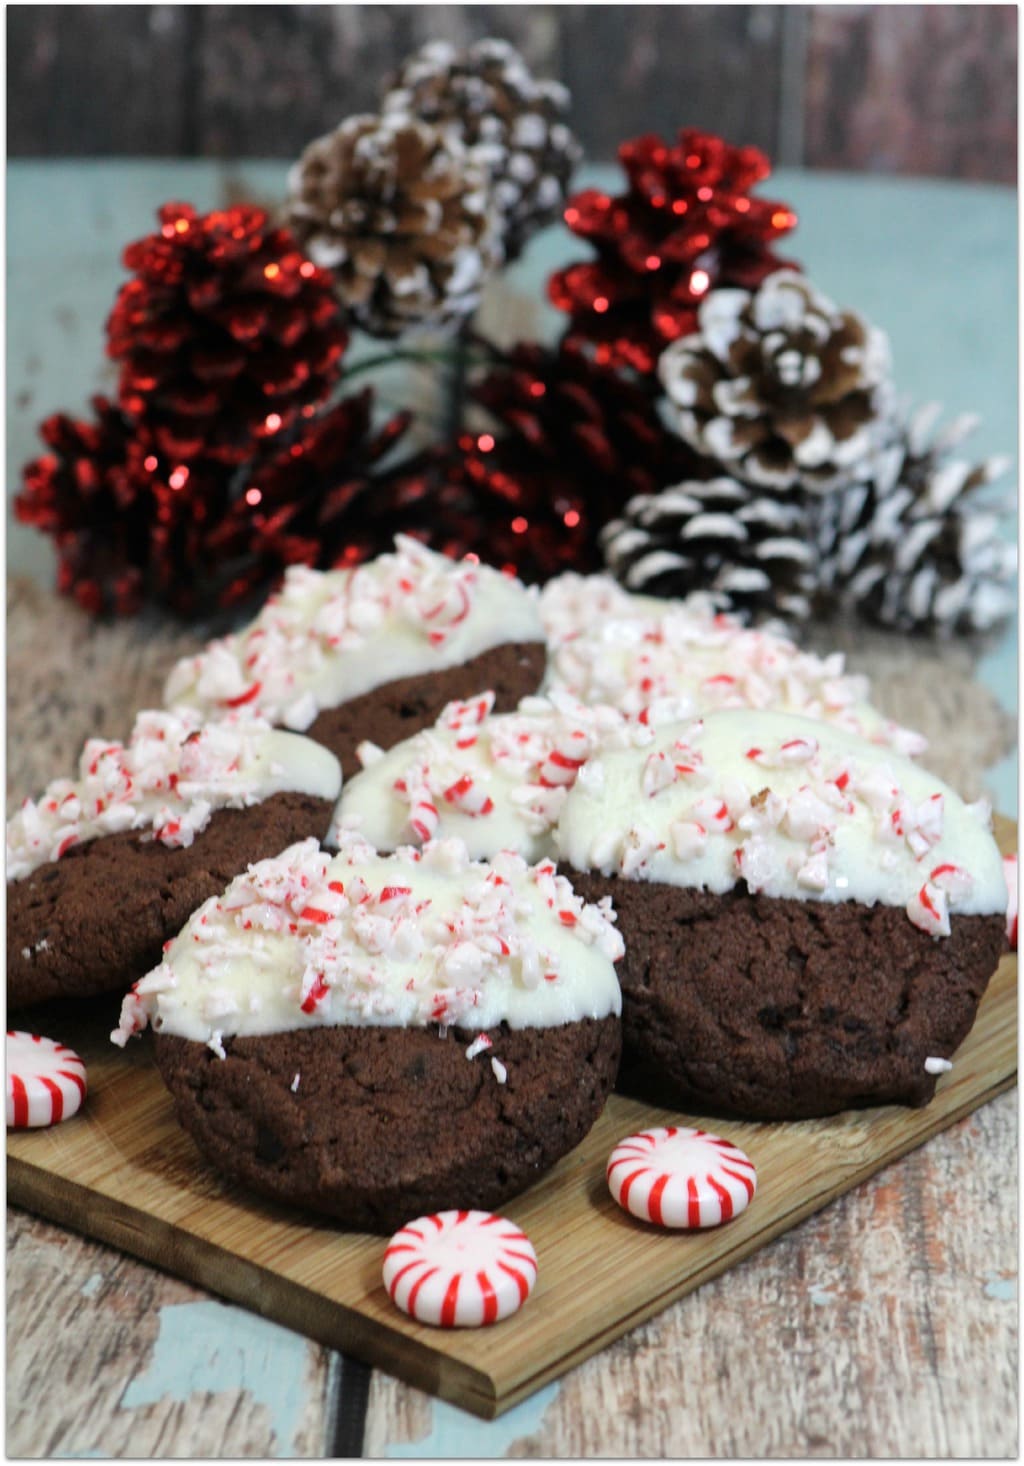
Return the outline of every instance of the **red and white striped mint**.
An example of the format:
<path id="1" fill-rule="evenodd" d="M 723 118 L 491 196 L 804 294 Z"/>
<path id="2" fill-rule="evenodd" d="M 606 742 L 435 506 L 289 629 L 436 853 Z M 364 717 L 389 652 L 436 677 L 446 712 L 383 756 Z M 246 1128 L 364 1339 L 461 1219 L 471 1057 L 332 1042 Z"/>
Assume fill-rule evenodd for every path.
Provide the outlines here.
<path id="1" fill-rule="evenodd" d="M 477 1210 L 451 1210 L 413 1220 L 392 1237 L 384 1254 L 383 1282 L 395 1306 L 419 1322 L 444 1327 L 475 1327 L 495 1323 L 518 1311 L 533 1289 L 537 1273 L 536 1253 L 525 1234 L 507 1218 Z"/>
<path id="2" fill-rule="evenodd" d="M 1006 934 L 1011 950 L 1018 950 L 1018 857 L 1015 853 L 1003 856 L 1003 867 L 1007 888 Z"/>
<path id="3" fill-rule="evenodd" d="M 21 1031 L 8 1030 L 6 1040 L 7 1098 L 7 1127 L 20 1129 L 48 1126 L 76 1114 L 84 1099 L 87 1091 L 85 1065 L 76 1053 L 64 1045 L 47 1038 Z"/>
<path id="4" fill-rule="evenodd" d="M 744 1212 L 756 1190 L 756 1169 L 747 1156 L 728 1140 L 692 1128 L 662 1127 L 640 1132 L 621 1141 L 611 1153 L 606 1175 L 614 1201 L 631 1214 L 665 1228 L 700 1229 L 719 1225 Z"/>

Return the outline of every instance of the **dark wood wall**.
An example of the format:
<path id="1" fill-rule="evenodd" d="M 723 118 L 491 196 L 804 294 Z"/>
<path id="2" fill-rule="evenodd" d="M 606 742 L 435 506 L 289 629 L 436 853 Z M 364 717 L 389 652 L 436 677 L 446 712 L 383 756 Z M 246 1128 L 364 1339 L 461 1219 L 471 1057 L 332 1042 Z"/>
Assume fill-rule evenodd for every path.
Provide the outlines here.
<path id="1" fill-rule="evenodd" d="M 779 163 L 1014 182 L 1016 175 L 1017 13 L 1013 5 L 690 6 L 604 5 L 71 6 L 8 6 L 8 150 L 10 156 L 135 155 L 238 157 L 295 156 L 307 141 L 353 111 L 373 109 L 383 81 L 395 63 L 429 37 L 461 41 L 492 33 L 512 39 L 539 73 L 559 77 L 573 90 L 575 124 L 591 160 L 611 159 L 618 141 L 638 132 L 699 125 L 766 148 Z"/>

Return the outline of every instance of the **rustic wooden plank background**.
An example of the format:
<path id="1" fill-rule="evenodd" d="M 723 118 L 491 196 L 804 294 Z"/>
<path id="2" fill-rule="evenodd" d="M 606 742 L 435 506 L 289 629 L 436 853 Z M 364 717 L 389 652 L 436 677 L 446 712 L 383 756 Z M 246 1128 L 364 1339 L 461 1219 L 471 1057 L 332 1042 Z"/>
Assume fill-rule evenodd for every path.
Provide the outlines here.
<path id="1" fill-rule="evenodd" d="M 561 78 L 573 89 L 575 125 L 591 160 L 610 159 L 619 140 L 639 132 L 696 124 L 766 148 L 779 163 L 1014 182 L 1016 175 L 1017 11 L 1012 5 L 695 6 L 691 5 L 484 5 L 292 5 L 16 6 L 8 8 L 8 149 L 11 156 L 293 157 L 308 140 L 350 113 L 373 108 L 383 81 L 402 58 L 427 39 L 445 37 L 462 43 L 492 33 L 510 38 L 539 74 Z"/>

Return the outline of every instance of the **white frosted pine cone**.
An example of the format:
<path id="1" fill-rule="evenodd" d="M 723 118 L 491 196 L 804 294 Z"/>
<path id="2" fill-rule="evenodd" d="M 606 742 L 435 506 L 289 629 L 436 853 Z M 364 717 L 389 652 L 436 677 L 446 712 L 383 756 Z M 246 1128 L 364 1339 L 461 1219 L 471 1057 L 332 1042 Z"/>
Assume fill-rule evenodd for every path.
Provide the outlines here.
<path id="1" fill-rule="evenodd" d="M 355 322 L 372 335 L 391 338 L 417 327 L 452 328 L 476 309 L 482 288 L 499 257 L 486 177 L 467 151 L 426 124 L 407 117 L 364 114 L 347 118 L 336 130 L 310 142 L 289 174 L 288 222 L 312 261 L 334 272 L 339 295 Z"/>
<path id="2" fill-rule="evenodd" d="M 819 503 L 817 533 L 822 592 L 840 608 L 880 624 L 906 631 L 927 631 L 945 635 L 985 631 L 1012 613 L 1017 563 L 1016 547 L 1002 532 L 1013 504 L 981 492 L 1007 471 L 1009 460 L 993 456 L 975 464 L 952 455 L 977 424 L 977 418 L 964 414 L 933 435 L 940 408 L 932 403 L 917 411 L 851 486 Z"/>
<path id="3" fill-rule="evenodd" d="M 561 83 L 536 79 L 518 51 L 505 40 L 488 38 L 461 49 L 441 40 L 428 43 L 402 65 L 381 105 L 385 115 L 410 115 L 437 127 L 448 139 L 461 144 L 486 172 L 494 205 L 500 217 L 506 259 L 515 259 L 532 233 L 558 217 L 565 202 L 570 178 L 583 153 L 567 122 L 570 99 L 568 91 Z"/>
<path id="4" fill-rule="evenodd" d="M 797 621 L 809 617 L 815 592 L 817 554 L 810 531 L 806 500 L 798 495 L 778 496 L 720 476 L 707 481 L 687 481 L 656 494 L 636 496 L 626 504 L 623 514 L 604 527 L 600 540 L 608 569 L 630 592 L 682 598 L 694 592 L 707 592 L 718 609 L 728 611 L 744 620 L 777 617 Z"/>
<path id="5" fill-rule="evenodd" d="M 728 474 L 750 484 L 780 492 L 799 489 L 824 494 L 849 483 L 890 433 L 893 395 L 888 337 L 853 312 L 839 309 L 797 272 L 785 270 L 771 274 L 755 292 L 726 288 L 710 291 L 698 309 L 699 331 L 673 342 L 660 357 L 658 369 L 677 431 L 697 451 L 719 462 Z"/>

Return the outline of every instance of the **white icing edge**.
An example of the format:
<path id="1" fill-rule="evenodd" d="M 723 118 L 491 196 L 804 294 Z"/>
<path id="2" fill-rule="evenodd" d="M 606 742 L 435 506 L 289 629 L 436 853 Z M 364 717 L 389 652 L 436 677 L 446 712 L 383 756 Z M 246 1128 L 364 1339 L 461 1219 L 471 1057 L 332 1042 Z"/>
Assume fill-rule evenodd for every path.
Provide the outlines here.
<path id="1" fill-rule="evenodd" d="M 948 786 L 919 766 L 837 728 L 785 714 L 732 711 L 709 715 L 701 722 L 658 730 L 650 751 L 615 751 L 596 756 L 584 768 L 565 803 L 555 839 L 562 858 L 575 868 L 723 893 L 744 880 L 750 889 L 775 897 L 904 907 L 912 922 L 937 936 L 949 934 L 949 914 L 991 914 L 1006 907 L 1001 856 L 988 828 L 988 807 L 967 806 Z"/>
<path id="2" fill-rule="evenodd" d="M 274 730 L 264 721 L 250 718 L 204 723 L 193 709 L 145 710 L 138 714 L 127 744 L 99 739 L 88 739 L 80 756 L 78 778 L 53 780 L 38 800 L 27 799 L 7 824 L 7 880 L 19 880 L 80 844 L 126 830 L 152 831 L 152 837 L 171 848 L 190 846 L 217 809 L 248 807 L 280 792 L 297 792 L 335 801 L 341 788 L 341 769 L 333 753 L 307 738 Z"/>
<path id="3" fill-rule="evenodd" d="M 212 641 L 201 653 L 178 661 L 165 682 L 165 702 L 183 703 L 209 711 L 241 706 L 299 732 L 309 727 L 321 710 L 338 705 L 398 679 L 457 666 L 501 644 L 545 640 L 535 590 L 472 557 L 457 562 L 429 550 L 414 540 L 398 535 L 395 551 L 353 569 L 321 572 L 297 565 L 288 569 L 281 590 L 270 598 L 252 623 L 235 634 Z"/>
<path id="4" fill-rule="evenodd" d="M 113 1042 L 121 1044 L 150 1023 L 160 1031 L 207 1044 L 222 1054 L 224 1037 L 339 1025 L 427 1026 L 460 1024 L 480 1031 L 506 1021 L 513 1028 L 553 1026 L 620 1013 L 621 998 L 613 964 L 624 952 L 609 902 L 587 906 L 548 862 L 531 867 L 514 854 L 501 854 L 490 864 L 471 862 L 459 841 L 432 842 L 422 852 L 405 849 L 383 857 L 355 838 L 332 858 L 311 839 L 292 846 L 279 857 L 256 864 L 198 910 L 167 949 L 162 964 L 139 981 L 126 998 Z"/>

